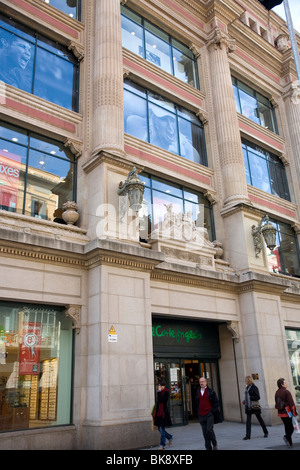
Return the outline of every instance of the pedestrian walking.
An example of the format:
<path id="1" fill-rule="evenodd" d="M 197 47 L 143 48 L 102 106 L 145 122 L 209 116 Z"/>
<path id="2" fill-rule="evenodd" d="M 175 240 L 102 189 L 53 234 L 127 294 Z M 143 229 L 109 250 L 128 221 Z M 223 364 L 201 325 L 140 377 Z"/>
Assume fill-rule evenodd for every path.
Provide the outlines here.
<path id="1" fill-rule="evenodd" d="M 292 436 L 294 429 L 292 420 L 293 416 L 297 416 L 296 407 L 293 398 L 291 394 L 287 389 L 287 384 L 284 378 L 278 378 L 277 385 L 278 389 L 275 394 L 275 407 L 278 411 L 278 415 L 281 419 L 284 425 L 285 433 L 283 438 L 285 442 L 288 447 L 292 447 Z"/>
<path id="2" fill-rule="evenodd" d="M 158 427 L 158 431 L 160 432 L 160 447 L 157 449 L 161 450 L 165 448 L 166 442 L 167 438 L 170 446 L 172 443 L 172 435 L 167 432 L 165 428 L 167 426 L 171 426 L 172 424 L 168 408 L 169 391 L 166 387 L 166 382 L 163 380 L 161 380 L 158 386 L 157 398 L 157 402 L 156 409 L 154 415 L 154 425 Z"/>
<path id="3" fill-rule="evenodd" d="M 246 376 L 245 379 L 246 386 L 245 393 L 245 400 L 241 403 L 245 405 L 246 421 L 246 436 L 242 439 L 247 440 L 251 438 L 251 425 L 252 415 L 255 415 L 264 433 L 264 438 L 268 437 L 268 432 L 265 424 L 263 419 L 261 415 L 261 408 L 259 403 L 260 395 L 258 387 L 254 384 L 252 376 Z"/>
<path id="4" fill-rule="evenodd" d="M 204 377 L 200 377 L 199 382 L 199 386 L 196 392 L 196 407 L 198 414 L 199 422 L 201 426 L 203 435 L 205 442 L 205 450 L 217 450 L 217 442 L 214 430 L 214 425 L 216 422 L 220 422 L 219 413 L 219 401 L 216 392 L 212 389 L 207 386 L 207 381 Z"/>

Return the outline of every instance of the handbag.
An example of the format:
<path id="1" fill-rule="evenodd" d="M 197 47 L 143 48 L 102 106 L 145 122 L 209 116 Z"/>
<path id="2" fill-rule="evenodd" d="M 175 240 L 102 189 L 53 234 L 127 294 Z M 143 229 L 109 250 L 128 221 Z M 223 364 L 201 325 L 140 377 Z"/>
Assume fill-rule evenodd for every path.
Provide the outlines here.
<path id="1" fill-rule="evenodd" d="M 250 401 L 250 409 L 253 411 L 260 411 L 261 409 L 261 407 L 259 401 Z"/>
<path id="2" fill-rule="evenodd" d="M 296 416 L 293 416 L 292 419 L 292 421 L 295 433 L 299 434 L 300 432 L 300 428 L 298 420 Z"/>

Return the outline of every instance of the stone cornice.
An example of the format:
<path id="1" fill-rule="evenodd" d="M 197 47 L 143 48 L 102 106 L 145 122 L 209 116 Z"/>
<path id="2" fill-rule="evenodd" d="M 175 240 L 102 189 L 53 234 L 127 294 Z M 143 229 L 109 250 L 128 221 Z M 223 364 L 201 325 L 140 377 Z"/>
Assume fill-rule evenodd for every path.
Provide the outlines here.
<path id="1" fill-rule="evenodd" d="M 50 243 L 44 236 L 44 244 L 41 237 L 29 243 L 15 236 L 14 240 L 3 237 L 3 232 L 0 241 L 0 254 L 2 259 L 14 259 L 52 264 L 84 270 L 88 270 L 101 265 L 114 266 L 121 268 L 150 273 L 151 280 L 179 284 L 231 293 L 238 295 L 247 292 L 261 292 L 281 296 L 286 300 L 296 301 L 300 299 L 300 280 L 282 275 L 261 274 L 255 272 L 235 273 L 231 270 L 215 271 L 194 267 L 165 262 L 165 257 L 164 253 L 146 248 L 140 244 L 132 244 L 115 240 L 104 240 L 96 239 L 83 245 L 77 245 L 73 243 Z"/>

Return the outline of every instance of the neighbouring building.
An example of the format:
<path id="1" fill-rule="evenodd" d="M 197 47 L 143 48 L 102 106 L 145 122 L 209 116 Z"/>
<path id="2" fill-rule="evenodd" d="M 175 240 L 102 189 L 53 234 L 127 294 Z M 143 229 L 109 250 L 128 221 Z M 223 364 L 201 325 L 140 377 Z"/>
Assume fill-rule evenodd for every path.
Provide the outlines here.
<path id="1" fill-rule="evenodd" d="M 299 247 L 300 219 L 300 91 L 286 22 L 256 0 L 2 0 L 0 7 L 0 104 L 1 108 L 0 163 L 0 449 L 132 449 L 157 443 L 158 433 L 151 430 L 151 415 L 158 379 L 165 378 L 171 391 L 170 410 L 174 425 L 185 425 L 196 419 L 195 394 L 199 377 L 204 375 L 219 396 L 224 420 L 239 421 L 246 419 L 241 404 L 247 375 L 252 375 L 260 391 L 263 416 L 268 425 L 280 424 L 274 405 L 277 378 L 284 376 L 298 406 L 300 402 L 300 264 Z"/>

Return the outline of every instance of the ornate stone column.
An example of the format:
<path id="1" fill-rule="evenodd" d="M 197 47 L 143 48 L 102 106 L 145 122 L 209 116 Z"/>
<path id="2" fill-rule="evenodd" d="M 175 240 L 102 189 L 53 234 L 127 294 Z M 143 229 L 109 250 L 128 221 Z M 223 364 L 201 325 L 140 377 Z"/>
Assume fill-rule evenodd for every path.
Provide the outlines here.
<path id="1" fill-rule="evenodd" d="M 207 45 L 209 56 L 211 83 L 213 94 L 215 124 L 220 158 L 220 164 L 225 197 L 224 206 L 231 206 L 241 202 L 251 203 L 248 198 L 246 178 L 238 123 L 229 64 L 227 52 L 233 52 L 235 45 L 217 26 L 214 31 L 214 35 Z"/>
<path id="2" fill-rule="evenodd" d="M 123 111 L 123 75 L 122 52 L 121 24 L 120 7 L 120 0 L 97 0 L 95 3 L 95 32 L 93 74 L 93 135 L 94 143 L 93 156 L 103 150 L 104 151 L 119 155 L 124 153 L 124 134 Z"/>
<path id="3" fill-rule="evenodd" d="M 284 97 L 288 129 L 289 133 L 292 152 L 293 163 L 296 169 L 296 182 L 300 182 L 300 131 L 299 133 L 300 125 L 300 90 L 298 81 L 294 81 L 291 85 L 289 90 Z M 299 207 L 300 202 L 299 197 L 299 191 L 297 191 L 298 197 L 297 203 Z M 298 212 L 298 218 L 300 215 Z"/>

